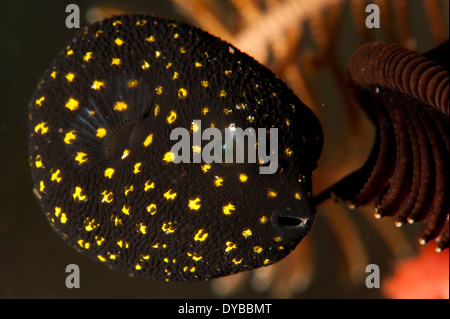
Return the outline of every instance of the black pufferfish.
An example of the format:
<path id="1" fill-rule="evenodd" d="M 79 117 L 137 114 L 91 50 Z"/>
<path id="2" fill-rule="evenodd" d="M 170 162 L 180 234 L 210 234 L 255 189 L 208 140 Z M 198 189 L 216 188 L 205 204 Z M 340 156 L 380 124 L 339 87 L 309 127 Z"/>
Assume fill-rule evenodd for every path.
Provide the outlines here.
<path id="1" fill-rule="evenodd" d="M 58 55 L 41 80 L 30 102 L 30 161 L 35 193 L 51 225 L 65 241 L 82 253 L 117 270 L 159 280 L 202 280 L 231 274 L 271 264 L 285 257 L 310 230 L 315 211 L 311 199 L 311 176 L 321 152 L 323 139 L 320 125 L 314 114 L 270 71 L 231 45 L 197 28 L 176 21 L 143 15 L 123 15 L 110 18 L 87 27 Z M 174 128 L 185 128 L 192 134 L 211 126 L 223 131 L 230 127 L 278 129 L 278 166 L 274 174 L 260 174 L 260 167 L 271 163 L 174 163 L 177 155 L 170 151 L 175 142 L 168 137 Z M 247 147 L 245 152 L 256 151 L 256 147 Z M 192 155 L 202 150 L 192 147 Z"/>

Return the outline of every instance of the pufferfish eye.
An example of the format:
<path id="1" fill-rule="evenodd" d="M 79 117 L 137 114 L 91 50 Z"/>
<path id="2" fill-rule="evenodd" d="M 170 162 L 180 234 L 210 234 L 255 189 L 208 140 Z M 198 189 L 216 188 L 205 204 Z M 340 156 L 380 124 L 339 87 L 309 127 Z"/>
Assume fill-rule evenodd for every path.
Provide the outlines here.
<path id="1" fill-rule="evenodd" d="M 300 101 L 286 85 L 269 70 L 231 45 L 197 28 L 180 22 L 147 15 L 120 15 L 97 22 L 86 28 L 64 47 L 44 74 L 29 103 L 29 150 L 34 192 L 50 225 L 67 243 L 81 253 L 113 269 L 148 278 L 167 281 L 205 280 L 269 265 L 287 256 L 310 230 L 315 212 L 311 199 L 311 174 L 321 153 L 323 137 L 321 127 L 314 113 Z M 235 128 L 248 129 L 278 130 L 278 148 L 287 158 L 278 162 L 284 174 L 261 174 L 259 161 L 238 163 L 240 145 L 248 154 L 253 148 L 240 144 L 240 139 L 234 139 L 234 149 L 225 139 L 225 135 L 218 141 L 222 154 L 212 154 L 224 163 L 192 161 L 192 149 L 188 162 L 177 162 L 170 136 L 174 129 L 183 129 L 192 146 L 194 135 L 192 127 L 193 120 L 201 120 L 205 127 L 229 127 L 232 122 Z"/>

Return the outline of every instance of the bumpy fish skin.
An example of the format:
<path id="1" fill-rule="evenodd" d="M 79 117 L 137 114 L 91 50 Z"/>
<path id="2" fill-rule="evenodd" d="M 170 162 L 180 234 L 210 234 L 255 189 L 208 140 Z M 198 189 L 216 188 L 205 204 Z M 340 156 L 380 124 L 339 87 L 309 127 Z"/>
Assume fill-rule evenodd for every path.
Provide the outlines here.
<path id="1" fill-rule="evenodd" d="M 322 148 L 322 131 L 317 118 L 273 73 L 231 45 L 199 29 L 176 21 L 141 15 L 121 15 L 96 23 L 85 29 L 58 55 L 41 80 L 30 102 L 30 163 L 35 193 L 51 225 L 65 241 L 82 253 L 117 270 L 160 280 L 201 280 L 230 274 L 271 264 L 285 257 L 309 231 L 315 212 L 311 200 L 311 176 Z M 275 174 L 259 174 L 260 163 L 209 164 L 203 163 L 172 163 L 170 132 L 177 127 L 185 127 L 191 134 L 199 128 L 192 125 L 195 119 L 200 120 L 202 128 L 215 127 L 223 130 L 231 125 L 242 128 L 278 128 L 278 159 L 280 166 Z"/>

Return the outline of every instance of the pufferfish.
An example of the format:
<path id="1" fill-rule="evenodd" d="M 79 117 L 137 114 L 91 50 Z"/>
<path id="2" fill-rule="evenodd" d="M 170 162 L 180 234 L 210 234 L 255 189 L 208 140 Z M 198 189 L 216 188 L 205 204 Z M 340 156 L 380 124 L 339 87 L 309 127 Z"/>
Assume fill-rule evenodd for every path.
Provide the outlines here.
<path id="1" fill-rule="evenodd" d="M 29 105 L 29 139 L 30 163 L 35 193 L 50 224 L 65 241 L 84 255 L 120 271 L 159 280 L 204 280 L 273 264 L 289 254 L 310 230 L 315 214 L 311 191 L 311 176 L 322 149 L 323 139 L 321 127 L 314 113 L 299 100 L 288 87 L 269 70 L 231 45 L 195 27 L 176 21 L 144 15 L 120 15 L 88 26 L 61 51 L 39 83 Z M 270 163 L 221 161 L 193 163 L 175 163 L 176 154 L 170 151 L 176 141 L 170 139 L 171 130 L 184 127 L 192 136 L 199 128 L 195 123 L 201 123 L 202 129 L 214 127 L 223 132 L 229 127 L 278 129 L 277 170 L 272 174 L 260 174 L 259 168 Z M 258 148 L 257 144 L 246 148 L 247 153 Z M 191 156 L 200 150 L 192 146 Z"/>

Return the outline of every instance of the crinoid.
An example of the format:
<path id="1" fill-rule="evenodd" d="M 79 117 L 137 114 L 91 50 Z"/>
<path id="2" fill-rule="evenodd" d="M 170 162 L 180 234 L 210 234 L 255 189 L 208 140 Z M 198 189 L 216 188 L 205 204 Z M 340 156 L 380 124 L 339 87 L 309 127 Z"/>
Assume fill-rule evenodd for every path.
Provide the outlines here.
<path id="1" fill-rule="evenodd" d="M 376 217 L 395 216 L 397 225 L 425 220 L 428 224 L 419 241 L 423 244 L 436 237 L 438 251 L 449 247 L 449 184 L 446 178 L 448 174 L 449 146 L 448 136 L 449 122 L 449 69 L 442 65 L 440 57 L 448 56 L 448 41 L 430 53 L 433 59 L 390 43 L 369 43 L 361 47 L 351 58 L 349 68 L 350 78 L 363 106 L 377 127 L 377 137 L 372 153 L 363 168 L 345 178 L 331 189 L 333 193 L 357 206 L 365 205 L 371 202 L 376 202 Z"/>

